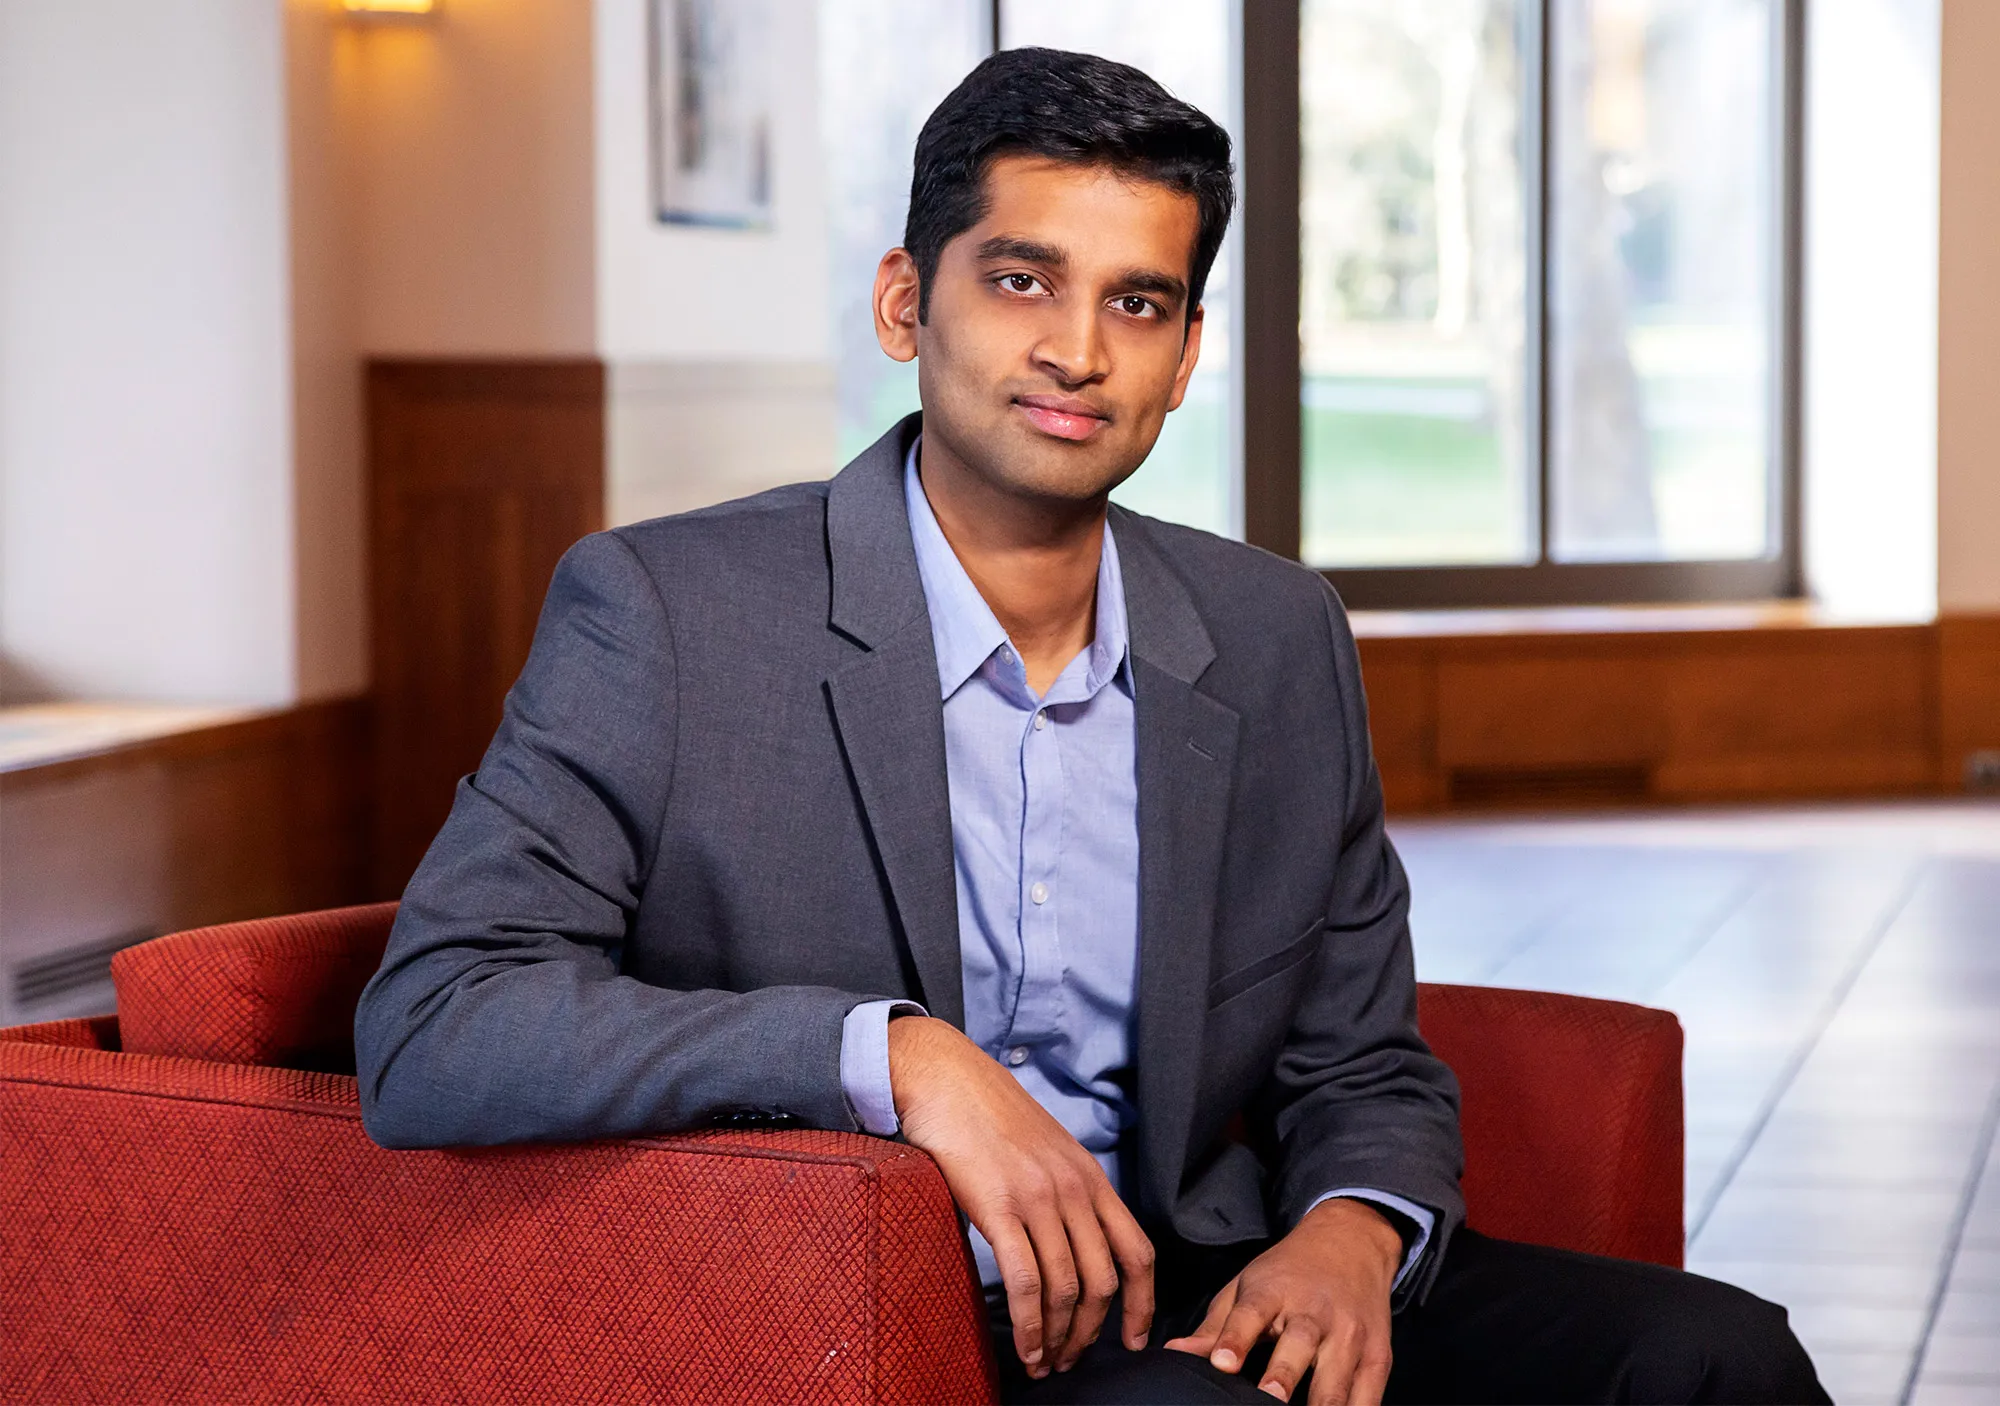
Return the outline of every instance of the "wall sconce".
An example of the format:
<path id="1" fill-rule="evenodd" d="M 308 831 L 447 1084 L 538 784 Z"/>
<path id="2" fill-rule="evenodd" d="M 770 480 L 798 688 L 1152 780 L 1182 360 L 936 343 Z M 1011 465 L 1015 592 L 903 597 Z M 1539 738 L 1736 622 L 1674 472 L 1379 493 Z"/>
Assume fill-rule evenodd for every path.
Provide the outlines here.
<path id="1" fill-rule="evenodd" d="M 439 7 L 439 0 L 338 0 L 338 7 L 348 16 L 364 19 L 377 18 L 420 18 L 434 15 Z"/>

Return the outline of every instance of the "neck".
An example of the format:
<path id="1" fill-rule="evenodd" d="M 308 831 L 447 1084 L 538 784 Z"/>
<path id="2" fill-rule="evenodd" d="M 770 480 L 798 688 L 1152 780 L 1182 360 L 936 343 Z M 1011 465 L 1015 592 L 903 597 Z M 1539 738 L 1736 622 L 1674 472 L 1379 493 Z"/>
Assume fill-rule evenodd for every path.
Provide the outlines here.
<path id="1" fill-rule="evenodd" d="M 919 478 L 935 518 L 965 571 L 1021 655 L 1029 685 L 1038 696 L 1044 694 L 1065 666 L 1094 639 L 1096 588 L 1107 509 L 1106 497 L 1078 502 L 1026 498 L 1001 490 L 971 469 L 940 440 L 926 432 L 919 449 Z"/>

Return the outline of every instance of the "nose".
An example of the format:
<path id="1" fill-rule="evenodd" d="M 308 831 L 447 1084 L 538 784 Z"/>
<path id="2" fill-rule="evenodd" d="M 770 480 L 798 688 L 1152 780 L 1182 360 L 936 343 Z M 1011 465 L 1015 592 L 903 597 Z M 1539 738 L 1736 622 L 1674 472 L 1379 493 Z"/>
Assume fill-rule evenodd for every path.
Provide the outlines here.
<path id="1" fill-rule="evenodd" d="M 1030 354 L 1037 367 L 1066 386 L 1074 387 L 1102 379 L 1109 369 L 1107 351 L 1094 302 L 1059 298 L 1054 300 L 1050 323 Z"/>

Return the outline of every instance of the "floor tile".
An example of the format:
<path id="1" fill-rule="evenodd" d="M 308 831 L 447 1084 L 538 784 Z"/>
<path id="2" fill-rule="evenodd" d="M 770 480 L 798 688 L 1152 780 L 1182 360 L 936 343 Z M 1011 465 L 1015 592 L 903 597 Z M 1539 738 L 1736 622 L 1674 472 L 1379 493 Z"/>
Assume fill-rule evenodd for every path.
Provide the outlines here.
<path id="1" fill-rule="evenodd" d="M 1928 1312 L 1921 1302 L 1901 1306 L 1827 1301 L 1796 1301 L 1786 1305 L 1794 1332 L 1810 1351 L 1818 1348 L 1912 1353 L 1923 1335 Z"/>
<path id="2" fill-rule="evenodd" d="M 1816 1262 L 1847 1259 L 1940 1262 L 1959 1198 L 1957 1191 L 1908 1188 L 1894 1190 L 1811 1187 L 1730 1186 L 1694 1242 L 1708 1256 Z"/>
<path id="3" fill-rule="evenodd" d="M 1942 1333 L 2000 1334 L 2000 1289 L 1982 1290 L 1960 1285 L 1955 1275 L 1939 1307 L 1935 1330 Z"/>
<path id="4" fill-rule="evenodd" d="M 2000 1401 L 2000 1377 L 1946 1379 L 1927 1375 L 1919 1379 L 1908 1406 L 1993 1406 Z"/>
<path id="5" fill-rule="evenodd" d="M 1821 1382 L 1835 1402 L 1845 1406 L 1866 1402 L 1893 1402 L 1897 1400 L 1909 1370 L 1909 1354 L 1829 1349 L 1813 1350 L 1808 1347 Z"/>
<path id="6" fill-rule="evenodd" d="M 1937 1331 L 1930 1337 L 1924 1353 L 1923 1374 L 1946 1377 L 2000 1376 L 2000 1332 L 1956 1334 Z"/>
<path id="7" fill-rule="evenodd" d="M 1687 1267 L 1693 1272 L 1732 1283 L 1789 1309 L 1804 1303 L 1827 1302 L 1920 1310 L 1927 1306 L 1935 1285 L 1936 1265 L 1922 1261 L 1830 1263 L 1712 1258 L 1691 1254 Z"/>
<path id="8" fill-rule="evenodd" d="M 2000 1248 L 1991 1247 L 1969 1246 L 1962 1242 L 1953 1263 L 1950 1282 L 1954 1289 L 1982 1290 L 2000 1291 Z"/>

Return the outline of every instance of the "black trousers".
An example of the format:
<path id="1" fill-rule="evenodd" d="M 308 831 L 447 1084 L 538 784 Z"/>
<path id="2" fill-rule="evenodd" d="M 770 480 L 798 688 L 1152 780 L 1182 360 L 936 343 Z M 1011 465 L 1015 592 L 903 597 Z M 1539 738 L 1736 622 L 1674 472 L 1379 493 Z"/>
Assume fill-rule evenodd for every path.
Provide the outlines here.
<path id="1" fill-rule="evenodd" d="M 1394 1365 L 1385 1400 L 1394 1403 L 1826 1403 L 1829 1399 L 1782 1309 L 1735 1287 L 1684 1272 L 1502 1241 L 1461 1229 L 1452 1240 L 1426 1303 L 1408 1308 L 1393 1319 Z M 1213 1294 L 1265 1246 L 1252 1244 L 1215 1249 L 1161 1246 L 1157 1283 L 1158 1310 L 1150 1346 L 1134 1354 L 1117 1342 L 1115 1306 L 1104 1333 L 1071 1371 L 1034 1382 L 1015 1359 L 1004 1301 L 994 1306 L 992 1319 L 1003 1401 L 1026 1403 L 1271 1403 L 1256 1387 L 1269 1346 L 1234 1376 L 1216 1371 L 1206 1361 L 1159 1346 L 1198 1325 Z"/>

